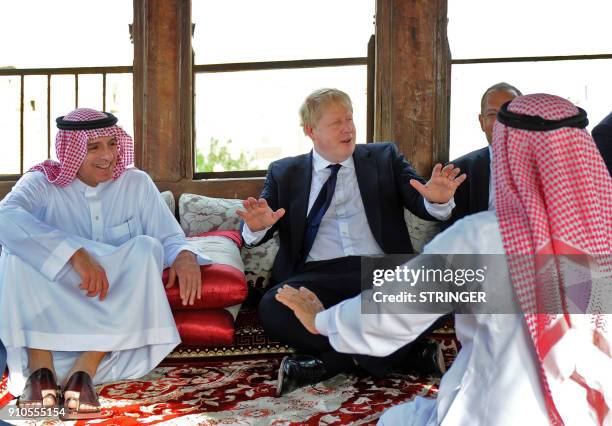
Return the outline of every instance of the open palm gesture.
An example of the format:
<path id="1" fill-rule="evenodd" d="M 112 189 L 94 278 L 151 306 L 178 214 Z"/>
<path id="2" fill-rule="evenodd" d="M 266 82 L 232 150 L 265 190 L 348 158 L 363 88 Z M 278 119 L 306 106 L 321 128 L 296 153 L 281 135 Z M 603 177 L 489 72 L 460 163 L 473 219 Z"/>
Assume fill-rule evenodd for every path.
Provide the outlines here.
<path id="1" fill-rule="evenodd" d="M 442 164 L 436 164 L 433 169 L 430 180 L 424 185 L 414 179 L 410 179 L 410 185 L 414 188 L 426 199 L 432 203 L 447 203 L 453 196 L 457 188 L 467 177 L 465 173 L 459 176 L 460 169 L 451 164 L 442 167 Z"/>
<path id="2" fill-rule="evenodd" d="M 273 226 L 285 213 L 285 209 L 281 208 L 275 211 L 272 210 L 268 205 L 266 200 L 262 198 L 258 200 L 252 197 L 250 197 L 243 201 L 244 210 L 237 210 L 236 214 L 244 220 L 250 230 L 256 232 Z"/>
<path id="3" fill-rule="evenodd" d="M 324 306 L 313 292 L 304 287 L 300 287 L 299 290 L 287 285 L 285 285 L 277 291 L 275 298 L 293 311 L 297 318 L 311 334 L 320 334 L 315 326 L 315 320 L 316 314 L 324 310 Z"/>

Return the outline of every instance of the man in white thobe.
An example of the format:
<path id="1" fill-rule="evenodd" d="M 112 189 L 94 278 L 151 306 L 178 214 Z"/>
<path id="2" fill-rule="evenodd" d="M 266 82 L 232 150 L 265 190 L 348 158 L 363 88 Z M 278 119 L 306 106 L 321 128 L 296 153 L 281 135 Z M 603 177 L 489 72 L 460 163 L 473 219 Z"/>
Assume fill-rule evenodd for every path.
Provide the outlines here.
<path id="1" fill-rule="evenodd" d="M 97 396 L 91 397 L 92 384 L 140 377 L 155 367 L 180 341 L 161 280 L 162 268 L 170 267 L 170 287 L 178 280 L 183 304 L 193 304 L 195 298 L 201 298 L 201 280 L 199 264 L 211 263 L 210 259 L 187 245 L 183 232 L 148 175 L 133 167 L 132 139 L 116 124 L 117 119 L 110 114 L 88 109 L 78 109 L 58 120 L 59 131 L 56 140 L 57 162 L 48 160 L 24 174 L 0 204 L 0 339 L 6 347 L 9 372 L 9 391 L 14 395 L 22 395 L 19 402 L 26 406 L 53 406 L 60 400 L 52 384 L 61 383 L 66 408 L 73 419 L 100 412 Z"/>

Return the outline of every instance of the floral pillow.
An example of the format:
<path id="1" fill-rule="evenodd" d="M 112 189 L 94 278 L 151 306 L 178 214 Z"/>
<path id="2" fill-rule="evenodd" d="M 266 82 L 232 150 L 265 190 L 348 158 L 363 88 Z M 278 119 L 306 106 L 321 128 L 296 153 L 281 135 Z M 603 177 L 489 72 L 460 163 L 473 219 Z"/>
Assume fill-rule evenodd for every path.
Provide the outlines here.
<path id="1" fill-rule="evenodd" d="M 173 193 L 170 191 L 165 191 L 160 194 L 162 198 L 172 213 L 174 216 L 175 214 L 175 202 Z"/>
<path id="2" fill-rule="evenodd" d="M 278 233 L 276 233 L 272 239 L 256 247 L 248 248 L 243 246 L 242 255 L 245 267 L 245 275 L 247 280 L 247 284 L 253 287 L 260 288 L 265 288 L 269 286 L 269 282 L 271 275 L 272 266 L 279 247 L 278 240 Z"/>
<path id="3" fill-rule="evenodd" d="M 179 217 L 181 226 L 188 237 L 205 232 L 221 230 L 238 230 L 240 226 L 240 219 L 235 213 L 237 209 L 242 208 L 242 200 L 217 198 L 194 194 L 182 194 L 179 200 Z M 264 288 L 268 286 L 272 267 L 278 248 L 278 242 L 276 237 L 259 246 L 251 248 L 243 247 L 241 253 L 244 264 L 247 283 L 252 287 Z"/>
<path id="4" fill-rule="evenodd" d="M 181 226 L 188 237 L 205 232 L 220 230 L 239 230 L 240 218 L 236 215 L 235 211 L 242 207 L 242 200 L 234 199 L 227 199 L 207 197 L 202 195 L 190 194 L 181 194 L 179 201 L 179 216 Z"/>
<path id="5" fill-rule="evenodd" d="M 435 237 L 436 234 L 439 233 L 440 227 L 439 222 L 427 221 L 420 218 L 405 209 L 404 212 L 404 216 L 414 250 L 418 253 L 422 252 L 424 246 Z"/>

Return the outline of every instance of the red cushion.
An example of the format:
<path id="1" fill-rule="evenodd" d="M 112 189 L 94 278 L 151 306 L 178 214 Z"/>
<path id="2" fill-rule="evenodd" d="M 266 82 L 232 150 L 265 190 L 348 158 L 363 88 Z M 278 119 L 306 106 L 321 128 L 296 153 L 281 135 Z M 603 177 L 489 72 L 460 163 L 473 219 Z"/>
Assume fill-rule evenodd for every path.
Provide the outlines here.
<path id="1" fill-rule="evenodd" d="M 242 247 L 242 239 L 240 231 L 232 231 L 228 230 L 222 231 L 216 230 L 218 231 L 209 231 L 192 236 L 196 237 L 222 236 L 231 240 L 236 244 L 239 249 Z"/>
<path id="2" fill-rule="evenodd" d="M 223 264 L 214 264 L 210 265 L 201 266 L 202 284 L 202 296 L 200 300 L 196 299 L 192 305 L 183 306 L 180 296 L 180 290 L 177 279 L 174 286 L 165 290 L 172 310 L 179 309 L 196 310 L 212 308 L 220 308 L 232 306 L 241 303 L 246 299 L 248 292 L 246 279 L 243 272 L 231 266 Z M 163 273 L 162 280 L 165 286 L 168 280 L 168 268 Z"/>
<path id="3" fill-rule="evenodd" d="M 232 345 L 234 340 L 234 323 L 232 315 L 226 309 L 212 309 L 214 310 L 194 311 L 175 311 L 173 314 L 183 345 L 192 346 L 209 346 Z"/>

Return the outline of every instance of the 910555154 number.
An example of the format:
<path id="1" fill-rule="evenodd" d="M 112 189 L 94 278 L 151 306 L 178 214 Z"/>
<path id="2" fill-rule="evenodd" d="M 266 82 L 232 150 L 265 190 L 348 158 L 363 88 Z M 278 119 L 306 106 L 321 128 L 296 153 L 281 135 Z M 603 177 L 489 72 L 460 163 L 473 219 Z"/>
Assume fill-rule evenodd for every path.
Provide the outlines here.
<path id="1" fill-rule="evenodd" d="M 55 417 L 65 414 L 65 407 L 28 407 L 8 406 L 0 409 L 0 420 L 14 420 L 20 418 L 32 418 Z"/>

